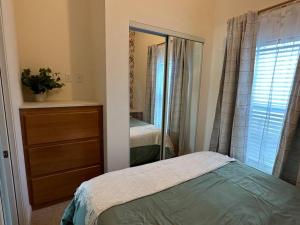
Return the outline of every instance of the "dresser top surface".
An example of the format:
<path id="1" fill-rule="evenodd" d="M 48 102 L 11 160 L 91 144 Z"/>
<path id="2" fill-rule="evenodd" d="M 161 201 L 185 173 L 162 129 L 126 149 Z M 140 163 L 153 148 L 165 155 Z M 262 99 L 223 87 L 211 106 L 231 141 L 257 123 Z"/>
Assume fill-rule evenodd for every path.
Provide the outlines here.
<path id="1" fill-rule="evenodd" d="M 48 108 L 65 107 L 71 107 L 90 106 L 97 106 L 102 105 L 98 102 L 94 101 L 47 101 L 43 102 L 24 102 L 20 107 L 20 109 L 24 109 L 39 108 Z"/>

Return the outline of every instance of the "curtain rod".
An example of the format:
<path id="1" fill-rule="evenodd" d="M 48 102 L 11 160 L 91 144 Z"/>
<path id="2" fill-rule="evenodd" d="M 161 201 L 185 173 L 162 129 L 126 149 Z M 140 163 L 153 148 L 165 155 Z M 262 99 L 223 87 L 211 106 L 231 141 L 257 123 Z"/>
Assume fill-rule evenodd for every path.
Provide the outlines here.
<path id="1" fill-rule="evenodd" d="M 282 8 L 287 6 L 291 4 L 297 3 L 300 1 L 298 0 L 287 0 L 289 1 L 285 1 L 281 3 L 265 8 L 258 11 L 258 14 L 260 14 L 270 10 Z"/>

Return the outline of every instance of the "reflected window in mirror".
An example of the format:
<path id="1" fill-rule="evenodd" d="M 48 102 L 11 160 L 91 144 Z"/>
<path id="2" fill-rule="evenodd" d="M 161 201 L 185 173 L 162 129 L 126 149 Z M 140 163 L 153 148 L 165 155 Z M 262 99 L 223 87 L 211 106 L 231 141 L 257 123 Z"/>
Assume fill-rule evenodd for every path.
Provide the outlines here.
<path id="1" fill-rule="evenodd" d="M 154 103 L 155 101 L 154 108 L 154 125 L 159 128 L 162 128 L 163 107 L 164 93 L 164 83 L 165 75 L 164 77 L 165 69 L 165 45 L 164 43 L 154 47 L 157 47 L 156 58 L 156 75 L 155 86 L 155 90 L 154 99 L 155 97 Z"/>

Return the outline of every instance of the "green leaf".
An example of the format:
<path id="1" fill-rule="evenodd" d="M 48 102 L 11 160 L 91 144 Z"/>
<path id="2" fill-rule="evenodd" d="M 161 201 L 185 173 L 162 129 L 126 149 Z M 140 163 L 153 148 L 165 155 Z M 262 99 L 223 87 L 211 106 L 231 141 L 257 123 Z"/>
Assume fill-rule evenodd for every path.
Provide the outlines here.
<path id="1" fill-rule="evenodd" d="M 52 73 L 52 70 L 49 68 L 40 68 L 39 70 L 39 74 L 33 75 L 35 74 L 31 74 L 31 70 L 29 69 L 23 69 L 22 73 L 21 74 L 21 81 L 23 85 L 30 88 L 33 92 L 35 94 L 43 93 L 49 90 L 51 90 L 57 88 L 61 88 L 65 85 L 59 81 L 61 81 L 61 80 L 59 76 L 59 73 Z"/>

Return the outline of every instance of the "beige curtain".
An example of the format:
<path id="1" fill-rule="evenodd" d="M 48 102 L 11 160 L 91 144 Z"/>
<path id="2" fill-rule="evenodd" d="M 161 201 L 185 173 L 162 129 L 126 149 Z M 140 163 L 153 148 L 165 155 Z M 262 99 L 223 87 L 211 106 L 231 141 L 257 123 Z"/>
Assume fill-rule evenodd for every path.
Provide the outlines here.
<path id="1" fill-rule="evenodd" d="M 184 72 L 184 59 L 186 52 L 186 42 L 184 39 L 176 38 L 172 38 L 169 44 L 170 53 L 169 56 L 169 82 L 170 84 L 168 108 L 169 108 L 168 119 L 168 125 L 167 132 L 170 137 L 176 153 L 177 154 L 179 153 L 179 149 L 180 129 L 181 125 L 180 123 L 184 108 L 182 106 L 184 94 L 183 90 L 183 86 L 186 81 L 186 76 L 183 76 Z"/>
<path id="2" fill-rule="evenodd" d="M 187 62 L 189 61 L 187 58 L 187 41 L 183 39 L 179 38 L 171 37 L 169 44 L 169 81 L 170 85 L 168 106 L 169 110 L 168 115 L 168 125 L 167 132 L 171 140 L 175 151 L 177 155 L 182 155 L 186 152 L 183 151 L 189 151 L 185 147 L 185 135 L 189 135 L 188 134 L 188 129 L 185 129 L 186 120 L 185 116 L 187 115 L 189 109 L 186 105 L 190 101 L 187 99 L 188 93 L 188 86 L 190 78 L 188 72 Z M 185 130 L 187 133 L 185 134 Z"/>
<path id="3" fill-rule="evenodd" d="M 200 66 L 200 64 L 194 65 L 194 54 L 195 42 L 175 37 L 171 37 L 169 44 L 169 85 L 170 89 L 169 92 L 168 111 L 167 133 L 171 140 L 175 150 L 176 154 L 181 155 L 187 154 L 195 151 L 195 144 L 192 137 L 193 133 L 191 125 L 191 111 L 192 85 L 194 73 L 194 67 Z"/>
<path id="4" fill-rule="evenodd" d="M 299 60 L 291 95 L 288 109 L 285 122 L 279 150 L 275 164 L 273 174 L 287 181 L 300 187 L 300 60 Z"/>
<path id="5" fill-rule="evenodd" d="M 145 104 L 144 120 L 149 123 L 154 124 L 155 108 L 155 96 L 156 88 L 157 66 L 158 46 L 156 46 L 158 45 L 148 46 L 147 63 L 146 85 Z"/>
<path id="6" fill-rule="evenodd" d="M 250 103 L 251 88 L 252 86 L 255 55 L 256 31 L 257 12 L 250 12 L 246 14 L 232 19 L 228 20 L 226 47 L 222 74 L 218 99 L 213 130 L 210 145 L 210 150 L 234 157 L 242 161 L 245 161 L 246 142 L 247 143 L 248 118 Z"/>
<path id="7" fill-rule="evenodd" d="M 182 155 L 191 153 L 196 151 L 194 142 L 191 143 L 191 139 L 193 135 L 192 131 L 191 122 L 192 119 L 191 114 L 191 107 L 192 93 L 193 89 L 192 88 L 192 84 L 194 76 L 194 68 L 201 65 L 194 65 L 194 57 L 193 53 L 195 44 L 193 41 L 185 40 L 185 51 L 183 69 L 184 67 L 182 82 L 181 111 L 180 119 L 179 138 L 179 142 L 178 155 Z M 197 121 L 192 121 L 195 122 Z"/>

